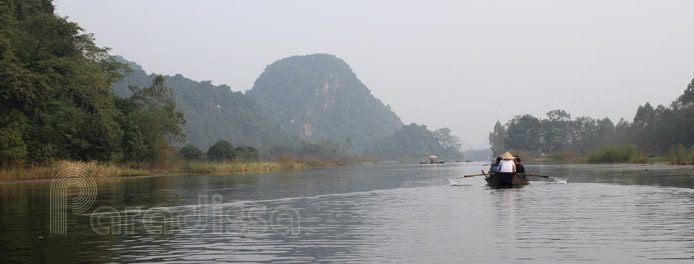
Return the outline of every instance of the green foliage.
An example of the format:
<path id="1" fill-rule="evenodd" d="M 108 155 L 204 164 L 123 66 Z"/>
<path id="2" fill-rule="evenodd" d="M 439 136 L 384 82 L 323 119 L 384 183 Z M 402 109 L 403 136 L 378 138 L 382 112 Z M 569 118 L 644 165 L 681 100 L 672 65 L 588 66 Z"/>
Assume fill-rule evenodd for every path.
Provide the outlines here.
<path id="1" fill-rule="evenodd" d="M 515 117 L 504 127 L 499 124 L 495 125 L 494 130 L 490 135 L 490 143 L 496 155 L 507 150 L 525 151 L 532 155 L 537 156 L 554 153 L 569 153 L 583 155 L 600 146 L 621 143 L 630 129 L 629 123 L 622 120 L 616 127 L 609 118 L 599 119 L 594 119 L 587 117 L 578 117 L 572 120 L 570 115 L 562 110 L 554 110 L 547 113 L 547 119 L 539 119 L 531 115 L 520 115 Z M 550 158 L 566 163 L 567 157 L 554 156 Z M 503 136 L 503 145 L 499 142 Z"/>
<path id="2" fill-rule="evenodd" d="M 683 145 L 679 144 L 678 146 L 671 146 L 669 150 L 669 154 L 668 157 L 670 161 L 671 164 L 682 165 L 690 164 L 694 164 L 693 162 L 694 156 L 692 152 L 693 150 L 694 152 L 694 144 L 691 148 L 691 150 L 687 151 L 687 150 Z"/>
<path id="3" fill-rule="evenodd" d="M 524 115 L 522 116 L 517 116 L 509 122 L 506 131 L 506 136 L 504 139 L 504 145 L 507 149 L 518 150 L 524 150 L 532 152 L 537 152 L 541 151 L 542 147 L 540 135 L 541 135 L 541 121 L 533 116 L 529 115 Z"/>
<path id="4" fill-rule="evenodd" d="M 489 140 L 490 148 L 492 152 L 492 156 L 495 157 L 500 155 L 506 151 L 505 142 L 506 134 L 506 130 L 504 126 L 498 121 L 497 121 L 492 132 L 489 135 Z"/>
<path id="5" fill-rule="evenodd" d="M 591 152 L 588 158 L 588 162 L 595 163 L 644 163 L 646 160 L 641 153 L 638 147 L 634 145 L 625 144 L 627 145 L 611 145 L 599 148 Z"/>
<path id="6" fill-rule="evenodd" d="M 22 138 L 27 120 L 28 119 L 18 111 L 12 109 L 8 115 L 0 117 L 0 142 L 0 167 L 3 167 L 11 165 L 17 165 L 16 163 L 25 159 L 27 154 L 27 149 Z"/>
<path id="7" fill-rule="evenodd" d="M 158 74 L 153 81 L 152 86 L 143 89 L 133 86 L 130 87 L 134 93 L 130 99 L 133 100 L 141 105 L 141 109 L 137 118 L 141 129 L 147 132 L 148 140 L 153 141 L 164 138 L 169 142 L 176 142 L 180 143 L 184 141 L 185 135 L 181 131 L 181 127 L 185 122 L 184 115 L 181 111 L 177 111 L 172 90 L 164 86 L 164 77 Z"/>
<path id="8" fill-rule="evenodd" d="M 277 156 L 276 160 L 277 164 L 278 162 L 282 168 L 287 169 L 293 169 L 295 168 L 295 164 L 294 159 L 292 154 L 288 153 L 284 153 Z"/>
<path id="9" fill-rule="evenodd" d="M 173 99 L 173 92 L 165 86 L 163 76 L 157 76 L 150 87 L 144 88 L 132 86 L 133 96 L 129 98 L 114 98 L 116 108 L 120 111 L 116 119 L 123 132 L 123 138 L 121 142 L 121 152 L 120 160 L 128 162 L 140 162 L 151 163 L 160 168 L 173 159 L 173 152 L 170 148 L 171 142 L 182 142 L 185 136 L 181 131 L 181 127 L 185 122 L 182 112 L 176 110 L 176 105 Z"/>
<path id="10" fill-rule="evenodd" d="M 203 157 L 203 152 L 193 145 L 190 145 L 190 144 L 183 147 L 179 150 L 179 153 L 184 160 L 191 161 L 201 160 Z"/>
<path id="11" fill-rule="evenodd" d="M 208 158 L 213 161 L 229 161 L 233 160 L 236 156 L 235 150 L 231 143 L 224 140 L 220 140 L 209 148 L 207 152 Z"/>
<path id="12" fill-rule="evenodd" d="M 191 144 L 201 149 L 206 149 L 220 139 L 243 145 L 266 147 L 277 144 L 287 144 L 297 139 L 291 137 L 265 115 L 254 99 L 239 92 L 232 92 L 229 86 L 223 85 L 216 86 L 207 81 L 200 82 L 193 81 L 178 74 L 174 76 L 164 76 L 165 83 L 172 91 L 176 105 L 176 109 L 182 112 L 186 118 L 186 122 L 182 127 L 181 132 L 187 136 L 182 144 Z M 123 81 L 114 85 L 114 91 L 118 96 L 129 98 L 133 93 L 127 86 L 143 86 L 150 85 L 158 75 L 152 74 L 148 75 L 137 63 L 127 61 L 120 57 L 116 57 L 119 61 L 129 64 L 134 71 L 125 77 Z"/>
<path id="13" fill-rule="evenodd" d="M 118 149 L 120 129 L 114 119 L 118 112 L 114 110 L 110 83 L 120 78 L 127 70 L 124 64 L 115 62 L 107 53 L 107 49 L 97 47 L 91 35 L 81 33 L 82 29 L 77 25 L 53 14 L 53 7 L 50 1 L 3 1 L 0 5 L 0 78 L 0 116 L 7 117 L 0 132 L 2 142 L 7 148 L 2 150 L 2 165 L 42 163 L 58 159 L 87 160 L 109 160 Z"/>
<path id="14" fill-rule="evenodd" d="M 549 154 L 549 156 L 548 160 L 553 161 L 551 162 L 564 163 L 573 162 L 574 160 L 574 152 L 570 150 L 566 150 L 562 152 L 556 152 Z"/>
<path id="15" fill-rule="evenodd" d="M 258 151 L 255 147 L 249 146 L 240 146 L 235 149 L 236 157 L 237 159 L 245 161 L 254 161 L 258 160 L 260 156 Z"/>
<path id="16" fill-rule="evenodd" d="M 374 144 L 371 153 L 378 155 L 379 158 L 386 160 L 409 159 L 420 159 L 427 158 L 431 155 L 436 155 L 441 159 L 462 159 L 463 155 L 460 151 L 460 143 L 457 137 L 450 135 L 450 130 L 446 128 L 438 130 L 438 132 L 433 132 L 427 129 L 426 125 L 419 125 L 412 123 L 395 132 L 392 136 L 387 137 L 380 141 Z M 441 144 L 447 142 L 451 144 Z"/>
<path id="17" fill-rule="evenodd" d="M 616 125 L 608 118 L 597 120 L 587 117 L 578 117 L 572 121 L 569 114 L 562 110 L 555 110 L 548 113 L 548 119 L 538 119 L 529 115 L 517 116 L 506 125 L 505 147 L 510 149 L 528 151 L 535 154 L 556 153 L 570 151 L 580 154 L 590 153 L 589 161 L 593 162 L 641 162 L 641 156 L 630 156 L 636 147 L 648 154 L 659 155 L 668 154 L 672 164 L 686 164 L 690 159 L 684 146 L 694 146 L 694 79 L 687 87 L 682 95 L 668 107 L 659 105 L 655 108 L 648 103 L 638 107 L 632 124 L 622 119 Z M 490 144 L 493 148 L 497 148 L 498 144 L 499 131 L 503 131 L 497 124 L 490 136 Z M 620 147 L 599 148 L 607 145 L 620 145 Z"/>
<path id="18" fill-rule="evenodd" d="M 687 87 L 682 95 L 668 107 L 660 105 L 654 108 L 648 103 L 639 107 L 635 116 L 633 124 L 629 132 L 629 136 L 628 140 L 649 152 L 659 154 L 665 154 L 671 147 L 680 145 L 689 146 L 694 144 L 694 108 L 694 91 L 692 87 L 694 80 Z"/>
<path id="19" fill-rule="evenodd" d="M 357 77 L 346 62 L 332 55 L 320 54 L 303 56 L 294 56 L 277 61 L 268 66 L 256 81 L 253 88 L 245 93 L 256 99 L 266 114 L 286 131 L 293 135 L 299 135 L 303 138 L 313 142 L 325 139 L 341 142 L 349 137 L 355 152 L 362 152 L 376 140 L 390 135 L 403 125 L 398 116 L 387 106 L 372 95 L 370 91 Z"/>

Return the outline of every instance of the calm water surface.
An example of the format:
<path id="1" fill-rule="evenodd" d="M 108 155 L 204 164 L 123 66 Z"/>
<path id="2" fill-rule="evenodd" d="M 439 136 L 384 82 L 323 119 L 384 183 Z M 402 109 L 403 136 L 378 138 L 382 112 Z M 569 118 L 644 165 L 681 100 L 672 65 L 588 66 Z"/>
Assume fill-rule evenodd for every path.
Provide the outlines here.
<path id="1" fill-rule="evenodd" d="M 527 170 L 567 179 L 568 183 L 539 179 L 522 188 L 496 189 L 487 187 L 482 177 L 458 179 L 459 186 L 452 186 L 447 179 L 475 173 L 484 168 L 481 163 L 434 165 L 385 165 L 332 168 L 297 172 L 245 175 L 171 176 L 98 179 L 95 201 L 83 212 L 76 212 L 70 202 L 65 216 L 66 235 L 51 234 L 50 181 L 8 183 L 0 184 L 0 262 L 165 262 L 169 263 L 226 262 L 448 263 L 545 263 L 590 261 L 604 263 L 692 263 L 694 259 L 694 167 L 653 165 L 528 165 Z M 79 196 L 79 189 L 67 188 L 68 201 Z"/>

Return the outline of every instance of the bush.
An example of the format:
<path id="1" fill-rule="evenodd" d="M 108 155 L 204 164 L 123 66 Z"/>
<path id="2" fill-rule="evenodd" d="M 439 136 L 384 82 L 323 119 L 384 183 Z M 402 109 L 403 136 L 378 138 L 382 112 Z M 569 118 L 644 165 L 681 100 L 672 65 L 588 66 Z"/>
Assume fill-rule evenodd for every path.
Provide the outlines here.
<path id="1" fill-rule="evenodd" d="M 259 154 L 258 150 L 254 147 L 250 146 L 240 146 L 235 149 L 237 159 L 245 161 L 255 161 L 259 159 Z"/>
<path id="2" fill-rule="evenodd" d="M 193 145 L 187 145 L 185 146 L 179 150 L 179 153 L 184 160 L 192 161 L 197 160 L 201 160 L 203 156 L 203 152 L 197 148 Z"/>
<path id="3" fill-rule="evenodd" d="M 220 140 L 209 148 L 207 154 L 209 159 L 213 161 L 225 161 L 225 160 L 229 161 L 234 159 L 236 155 L 235 150 L 232 145 L 232 144 L 224 140 Z"/>
<path id="4" fill-rule="evenodd" d="M 294 159 L 293 155 L 289 153 L 285 153 L 277 156 L 276 162 L 280 164 L 280 166 L 284 169 L 294 169 L 295 166 Z"/>
<path id="5" fill-rule="evenodd" d="M 681 165 L 690 164 L 694 164 L 694 145 L 692 146 L 690 151 L 686 151 L 688 150 L 681 144 L 677 146 L 671 146 L 669 152 L 669 156 L 668 156 L 671 164 Z"/>
<path id="6" fill-rule="evenodd" d="M 588 158 L 588 162 L 595 163 L 645 163 L 646 159 L 641 153 L 637 146 L 628 144 L 626 145 L 612 145 L 603 147 L 592 151 Z"/>

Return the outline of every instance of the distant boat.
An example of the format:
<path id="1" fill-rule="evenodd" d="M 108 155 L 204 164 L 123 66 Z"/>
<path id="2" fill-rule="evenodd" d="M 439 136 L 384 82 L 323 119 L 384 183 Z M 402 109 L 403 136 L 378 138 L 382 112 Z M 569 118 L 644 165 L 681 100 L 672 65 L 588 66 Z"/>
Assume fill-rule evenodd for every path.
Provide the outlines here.
<path id="1" fill-rule="evenodd" d="M 434 162 L 427 160 L 423 160 L 425 161 L 420 161 L 419 164 L 443 164 L 446 162 L 444 161 L 432 161 Z"/>
<path id="2" fill-rule="evenodd" d="M 442 164 L 446 162 L 444 161 L 437 161 L 437 156 L 433 155 L 429 157 L 429 160 L 424 160 L 419 162 L 419 164 Z"/>

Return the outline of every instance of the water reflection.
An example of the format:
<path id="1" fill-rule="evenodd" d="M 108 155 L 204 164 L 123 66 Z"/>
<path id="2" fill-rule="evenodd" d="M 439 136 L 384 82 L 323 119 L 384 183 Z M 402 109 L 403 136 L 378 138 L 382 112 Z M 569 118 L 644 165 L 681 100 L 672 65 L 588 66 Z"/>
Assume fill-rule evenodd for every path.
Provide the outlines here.
<path id="1" fill-rule="evenodd" d="M 48 230 L 48 182 L 0 183 L 0 262 L 232 262 L 482 262 L 523 262 L 590 261 L 617 263 L 643 262 L 648 260 L 689 261 L 694 257 L 694 192 L 691 167 L 625 165 L 530 165 L 535 172 L 569 179 L 569 184 L 554 184 L 537 179 L 523 188 L 498 189 L 488 188 L 482 177 L 460 179 L 460 186 L 450 186 L 446 179 L 476 173 L 482 164 L 453 164 L 440 166 L 402 165 L 332 168 L 301 172 L 246 175 L 174 176 L 127 178 L 98 180 L 99 190 L 94 208 L 109 207 L 116 211 L 104 211 L 97 227 L 109 228 L 109 235 L 99 235 L 93 228 L 92 217 L 86 215 L 68 216 L 68 236 L 50 236 Z M 114 221 L 112 215 L 121 216 Z"/>

